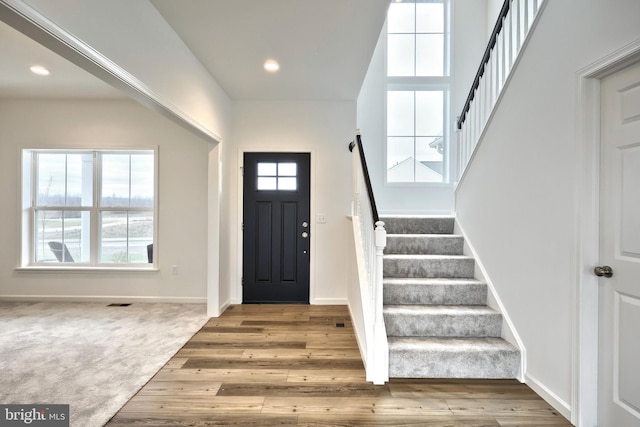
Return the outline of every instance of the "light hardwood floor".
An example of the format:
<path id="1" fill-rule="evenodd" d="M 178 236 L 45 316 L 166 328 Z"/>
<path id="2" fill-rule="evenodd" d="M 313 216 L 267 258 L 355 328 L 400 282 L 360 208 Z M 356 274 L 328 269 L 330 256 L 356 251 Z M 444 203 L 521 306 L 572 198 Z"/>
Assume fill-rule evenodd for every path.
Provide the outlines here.
<path id="1" fill-rule="evenodd" d="M 107 426 L 212 426 L 225 425 L 388 426 L 568 426 L 572 425 L 525 385 L 513 380 L 467 380 L 393 379 L 384 386 L 375 386 L 365 381 L 365 374 L 348 311 L 346 306 L 274 305 L 237 305 L 229 307 L 221 317 L 212 319 L 114 416 Z"/>

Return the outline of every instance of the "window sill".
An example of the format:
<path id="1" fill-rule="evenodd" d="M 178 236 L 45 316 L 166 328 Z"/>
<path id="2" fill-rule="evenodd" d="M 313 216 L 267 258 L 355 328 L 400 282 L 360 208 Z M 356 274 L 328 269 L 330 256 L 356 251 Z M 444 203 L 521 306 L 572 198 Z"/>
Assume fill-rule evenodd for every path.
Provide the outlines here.
<path id="1" fill-rule="evenodd" d="M 99 273 L 112 272 L 116 273 L 119 272 L 160 272 L 159 268 L 153 266 L 145 267 L 97 267 L 87 266 L 83 267 L 77 266 L 24 266 L 13 269 L 18 272 L 66 272 L 73 273 L 77 272 L 84 273 L 91 273 L 95 272 Z"/>

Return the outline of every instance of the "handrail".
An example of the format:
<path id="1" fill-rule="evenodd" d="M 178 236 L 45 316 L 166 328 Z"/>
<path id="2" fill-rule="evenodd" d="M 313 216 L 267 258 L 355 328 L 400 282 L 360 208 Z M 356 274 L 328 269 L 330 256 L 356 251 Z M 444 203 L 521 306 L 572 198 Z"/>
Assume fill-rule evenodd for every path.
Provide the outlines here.
<path id="1" fill-rule="evenodd" d="M 479 67 L 473 82 L 469 93 L 461 113 L 457 121 L 457 129 L 460 130 L 465 120 L 470 108 L 471 103 L 475 97 L 476 91 L 480 84 L 480 80 L 484 73 L 486 65 L 489 61 L 491 56 L 491 52 L 494 48 L 497 42 L 498 35 L 502 29 L 504 20 L 509 12 L 511 0 L 504 0 L 504 2 L 485 51 Z"/>
<path id="2" fill-rule="evenodd" d="M 374 224 L 380 220 L 376 204 L 369 173 L 362 144 L 361 137 L 360 133 L 357 133 L 355 141 L 351 141 L 348 147 L 351 153 L 357 144 L 358 148 L 363 172 L 368 195 L 374 221 Z"/>
<path id="3" fill-rule="evenodd" d="M 353 285 L 357 287 L 356 292 L 348 294 L 353 295 L 353 311 L 354 329 L 366 369 L 366 379 L 376 384 L 384 384 L 388 379 L 389 366 L 388 361 L 388 344 L 383 313 L 383 260 L 387 237 L 384 222 L 380 221 L 373 193 L 368 169 L 365 160 L 361 137 L 358 130 L 355 140 L 348 145 L 351 152 L 357 144 L 359 150 L 353 154 L 353 182 L 352 219 L 358 279 Z"/>

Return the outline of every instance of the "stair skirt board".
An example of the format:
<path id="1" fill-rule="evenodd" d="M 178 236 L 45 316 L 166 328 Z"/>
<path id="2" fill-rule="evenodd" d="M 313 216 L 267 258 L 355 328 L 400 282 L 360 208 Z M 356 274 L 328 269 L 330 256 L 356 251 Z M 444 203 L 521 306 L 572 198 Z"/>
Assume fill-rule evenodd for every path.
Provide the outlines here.
<path id="1" fill-rule="evenodd" d="M 520 374 L 521 355 L 518 349 L 501 338 L 503 319 L 500 313 L 487 306 L 487 285 L 474 278 L 475 259 L 463 255 L 464 237 L 453 234 L 454 217 L 386 217 L 382 218 L 388 233 L 388 243 L 383 260 L 384 287 L 383 294 L 383 314 L 389 342 L 389 377 L 416 378 L 481 378 L 496 379 L 517 378 Z"/>

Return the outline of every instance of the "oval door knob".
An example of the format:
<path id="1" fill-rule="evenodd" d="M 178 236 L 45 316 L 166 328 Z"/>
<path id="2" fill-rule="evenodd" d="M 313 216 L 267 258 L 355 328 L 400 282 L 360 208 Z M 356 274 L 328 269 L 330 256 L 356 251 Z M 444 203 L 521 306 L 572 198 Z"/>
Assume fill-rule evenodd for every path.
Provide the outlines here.
<path id="1" fill-rule="evenodd" d="M 304 239 L 308 238 L 308 234 L 305 230 L 305 232 L 301 232 L 303 233 L 301 234 L 303 238 L 306 238 Z"/>
<path id="2" fill-rule="evenodd" d="M 608 278 L 612 277 L 613 273 L 612 267 L 608 266 L 598 266 L 594 268 L 594 272 L 596 276 L 600 277 L 604 277 Z"/>

